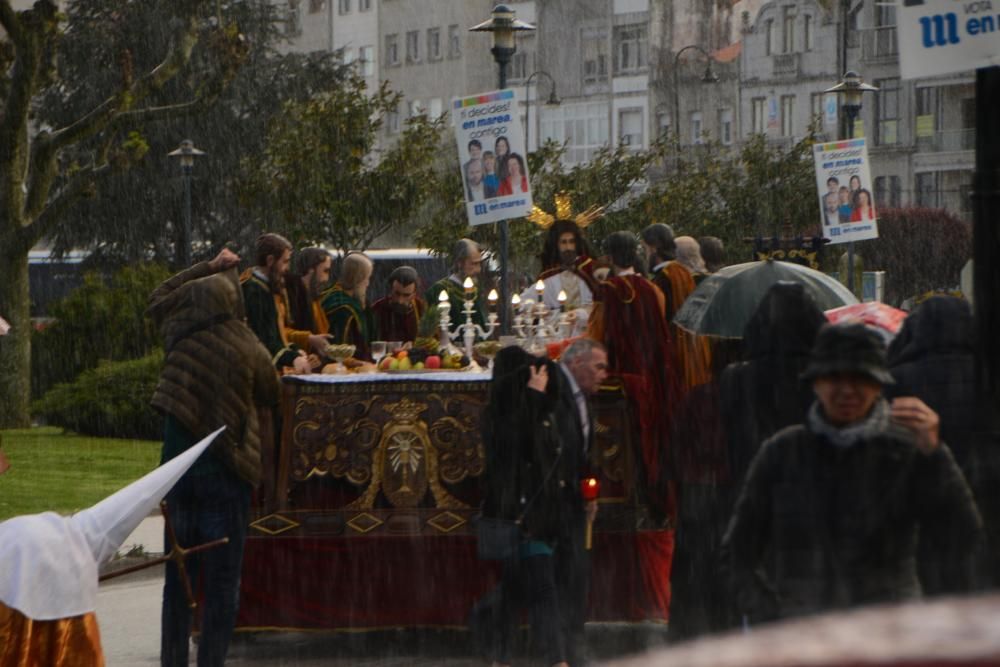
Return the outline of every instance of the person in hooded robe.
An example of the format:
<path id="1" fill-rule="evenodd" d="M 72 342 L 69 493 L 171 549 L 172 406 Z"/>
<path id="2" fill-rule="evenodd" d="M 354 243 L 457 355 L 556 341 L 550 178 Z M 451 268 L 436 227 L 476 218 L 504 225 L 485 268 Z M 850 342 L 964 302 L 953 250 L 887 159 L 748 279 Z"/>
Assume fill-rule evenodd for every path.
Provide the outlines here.
<path id="1" fill-rule="evenodd" d="M 889 370 L 897 383 L 886 388 L 886 397 L 913 396 L 919 398 L 939 414 L 941 421 L 941 437 L 950 447 L 959 466 L 969 481 L 983 516 L 989 550 L 993 555 L 1000 540 L 997 488 L 1000 481 L 1000 450 L 996 433 L 991 433 L 977 386 L 977 365 L 974 318 L 967 301 L 948 296 L 934 296 L 920 304 L 906 319 L 888 349 Z M 970 554 L 950 548 L 957 540 L 947 539 L 939 545 L 921 539 L 918 555 L 921 582 L 927 595 L 959 594 L 1000 585 L 1000 570 L 995 557 L 979 553 L 970 560 Z"/>
<path id="2" fill-rule="evenodd" d="M 175 533 L 181 544 L 197 544 L 228 536 L 228 545 L 192 557 L 186 567 L 192 578 L 202 577 L 204 597 L 198 665 L 223 665 L 237 615 L 243 551 L 248 523 L 252 490 L 261 483 L 264 463 L 261 442 L 271 428 L 266 419 L 262 427 L 260 413 L 278 404 L 279 384 L 270 353 L 245 322 L 242 295 L 235 267 L 240 258 L 225 248 L 215 259 L 194 265 L 167 280 L 152 292 L 147 313 L 164 334 L 165 361 L 151 403 L 165 418 L 165 432 L 161 458 L 164 463 L 182 454 L 208 432 L 224 424 L 227 428 L 214 447 L 187 472 L 168 497 Z M 187 665 L 191 614 L 176 563 L 166 564 L 161 637 L 161 665 Z"/>
<path id="3" fill-rule="evenodd" d="M 99 570 L 110 562 L 126 539 L 210 445 L 223 429 L 219 429 L 172 460 L 92 507 L 67 517 L 51 512 L 15 517 L 0 523 L 0 666 L 101 667 L 105 664 L 96 612 Z"/>
<path id="4" fill-rule="evenodd" d="M 641 234 L 642 242 L 647 252 L 649 274 L 654 284 L 663 292 L 665 299 L 665 316 L 673 336 L 674 351 L 677 358 L 677 379 L 686 390 L 711 381 L 711 348 L 708 339 L 685 331 L 673 323 L 673 319 L 695 287 L 692 271 L 676 259 L 676 248 L 673 230 L 667 224 L 655 223 L 646 227 Z"/>

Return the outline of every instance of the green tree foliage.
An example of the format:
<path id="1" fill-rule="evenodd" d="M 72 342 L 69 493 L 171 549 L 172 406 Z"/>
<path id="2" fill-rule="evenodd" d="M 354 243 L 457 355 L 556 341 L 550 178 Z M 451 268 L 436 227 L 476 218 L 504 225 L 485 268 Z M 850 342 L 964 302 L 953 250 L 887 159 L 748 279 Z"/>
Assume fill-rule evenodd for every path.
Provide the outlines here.
<path id="1" fill-rule="evenodd" d="M 269 211 L 275 218 L 272 226 L 302 243 L 325 243 L 343 251 L 367 248 L 376 238 L 406 223 L 429 194 L 436 152 L 441 140 L 441 120 L 432 120 L 423 115 L 411 118 L 396 142 L 379 149 L 376 143 L 385 118 L 398 108 L 402 96 L 389 90 L 386 84 L 370 95 L 361 77 L 352 73 L 338 88 L 320 93 L 304 101 L 287 101 L 268 127 L 266 148 L 261 159 L 249 157 L 243 161 L 244 178 L 239 187 L 249 208 Z"/>
<path id="2" fill-rule="evenodd" d="M 51 312 L 56 322 L 34 335 L 32 343 L 32 388 L 34 397 L 40 396 L 55 384 L 71 381 L 84 371 L 96 367 L 101 360 L 126 360 L 144 356 L 161 344 L 159 333 L 144 314 L 149 294 L 170 275 L 163 265 L 148 263 L 122 269 L 107 283 L 99 273 L 86 273 L 83 285 L 52 306 Z"/>
<path id="3" fill-rule="evenodd" d="M 220 12 L 229 4 L 204 0 L 179 0 L 159 3 L 160 12 L 131 21 L 150 7 L 148 2 L 121 3 L 110 0 L 81 0 L 66 3 L 65 14 L 52 0 L 37 0 L 29 10 L 15 11 L 10 0 L 0 0 L 0 25 L 5 33 L 0 53 L 0 311 L 13 328 L 0 342 L 0 428 L 27 424 L 30 375 L 30 303 L 27 262 L 29 249 L 42 238 L 51 236 L 66 219 L 65 214 L 83 195 L 93 194 L 97 183 L 113 170 L 126 168 L 143 153 L 143 145 L 130 133 L 156 119 L 174 117 L 199 105 L 199 97 L 172 98 L 166 89 L 173 78 L 187 75 L 200 82 L 196 94 L 209 97 L 225 83 L 245 56 L 241 36 Z M 100 51 L 103 40 L 126 34 L 138 44 L 134 50 Z M 197 45 L 205 47 L 205 58 L 189 69 Z"/>
<path id="4" fill-rule="evenodd" d="M 969 225 L 944 210 L 918 207 L 878 208 L 879 238 L 856 244 L 856 251 L 863 259 L 865 270 L 886 271 L 885 302 L 896 306 L 908 298 L 935 290 L 950 290 L 959 284 L 961 270 L 972 255 L 972 231 Z"/>
<path id="5" fill-rule="evenodd" d="M 280 115 L 284 104 L 290 100 L 303 101 L 320 92 L 335 89 L 343 83 L 347 70 L 339 53 L 282 53 L 277 50 L 283 40 L 281 8 L 269 0 L 230 0 L 220 5 L 227 32 L 239 31 L 240 66 L 224 73 L 228 84 L 221 88 L 212 74 L 214 42 L 199 45 L 193 52 L 189 74 L 167 83 L 163 97 L 198 98 L 203 102 L 184 109 L 183 114 L 134 127 L 121 143 L 148 154 L 131 169 L 117 171 L 101 182 L 97 196 L 79 202 L 56 234 L 57 250 L 84 247 L 93 249 L 87 264 L 111 265 L 151 258 L 170 263 L 176 259 L 183 215 L 183 177 L 176 159 L 166 156 L 184 139 L 190 139 L 206 154 L 196 160 L 192 173 L 192 222 L 195 259 L 207 258 L 228 242 L 240 251 L 250 246 L 256 235 L 273 223 L 268 209 L 248 210 L 241 204 L 235 184 L 239 180 L 241 161 L 261 160 L 270 118 Z M 168 38 L 166 14 L 174 0 L 161 0 L 131 5 L 130 13 L 120 17 L 105 16 L 107 9 L 122 4 L 116 0 L 98 0 L 78 10 L 87 17 L 87 26 L 105 23 L 112 27 L 106 31 L 86 30 L 70 55 L 79 69 L 78 78 L 115 76 L 122 53 L 138 61 L 147 59 L 153 45 Z M 53 113 L 68 114 L 81 103 L 76 100 L 65 110 L 57 104 Z M 95 61 L 107 65 L 89 74 L 83 70 Z M 145 24 L 162 26 L 158 32 Z"/>
<path id="6" fill-rule="evenodd" d="M 634 218 L 634 229 L 655 222 L 670 224 L 676 233 L 697 237 L 716 236 L 723 240 L 730 262 L 748 261 L 751 257 L 749 238 L 782 235 L 788 232 L 807 234 L 816 231 L 819 222 L 812 150 L 813 138 L 811 134 L 788 149 L 768 144 L 764 135 L 753 135 L 736 151 L 713 142 L 701 146 L 685 147 L 683 153 L 667 155 L 666 164 L 676 163 L 676 169 L 671 169 L 635 203 L 642 213 Z"/>

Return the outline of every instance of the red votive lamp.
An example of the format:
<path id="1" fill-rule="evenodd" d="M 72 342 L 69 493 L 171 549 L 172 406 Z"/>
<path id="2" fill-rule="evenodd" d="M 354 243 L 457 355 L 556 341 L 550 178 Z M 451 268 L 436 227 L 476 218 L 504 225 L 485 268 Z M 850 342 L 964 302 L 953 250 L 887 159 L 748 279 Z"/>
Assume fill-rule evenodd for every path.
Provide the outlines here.
<path id="1" fill-rule="evenodd" d="M 599 481 L 593 477 L 589 477 L 581 480 L 580 484 L 582 497 L 585 502 L 596 501 L 599 495 L 600 489 Z M 585 549 L 589 551 L 592 546 L 593 522 L 593 517 L 589 514 L 586 521 L 585 540 Z"/>

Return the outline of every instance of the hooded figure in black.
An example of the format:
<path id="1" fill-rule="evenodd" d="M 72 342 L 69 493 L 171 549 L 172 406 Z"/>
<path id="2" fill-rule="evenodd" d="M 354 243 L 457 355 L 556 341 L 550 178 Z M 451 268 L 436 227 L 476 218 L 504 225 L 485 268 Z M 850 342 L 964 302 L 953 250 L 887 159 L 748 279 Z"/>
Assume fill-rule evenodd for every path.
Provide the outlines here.
<path id="1" fill-rule="evenodd" d="M 535 644 L 545 653 L 548 665 L 566 665 L 566 648 L 561 623 L 553 558 L 565 513 L 560 490 L 565 483 L 557 421 L 554 413 L 557 407 L 560 370 L 550 362 L 533 356 L 517 347 L 506 347 L 495 358 L 489 401 L 482 420 L 486 464 L 483 476 L 483 516 L 521 521 L 522 539 L 517 555 L 505 563 L 500 587 L 476 605 L 471 622 L 474 630 L 491 636 L 479 636 L 491 659 L 497 664 L 509 664 L 513 632 L 520 608 L 529 608 Z"/>
<path id="2" fill-rule="evenodd" d="M 743 341 L 743 362 L 730 365 L 723 372 L 720 391 L 721 411 L 728 436 L 730 472 L 734 488 L 738 489 L 753 457 L 763 441 L 784 427 L 803 422 L 814 397 L 809 385 L 799 378 L 808 364 L 809 355 L 818 331 L 827 321 L 823 313 L 799 283 L 780 282 L 772 286 L 745 327 Z"/>
<path id="3" fill-rule="evenodd" d="M 888 351 L 889 369 L 897 384 L 886 389 L 886 397 L 917 396 L 939 414 L 941 438 L 947 443 L 974 492 L 981 509 L 990 541 L 996 545 L 996 501 L 989 497 L 995 493 L 997 474 L 989 472 L 997 466 L 989 463 L 995 456 L 996 444 L 987 437 L 985 422 L 980 416 L 976 380 L 974 321 L 968 302 L 953 297 L 935 296 L 926 301 L 906 319 Z M 919 554 L 920 577 L 925 591 L 929 595 L 965 592 L 973 586 L 990 585 L 989 575 L 978 566 L 975 574 L 968 571 L 969 561 L 966 554 L 955 553 L 944 545 L 930 545 L 926 541 L 921 543 Z"/>

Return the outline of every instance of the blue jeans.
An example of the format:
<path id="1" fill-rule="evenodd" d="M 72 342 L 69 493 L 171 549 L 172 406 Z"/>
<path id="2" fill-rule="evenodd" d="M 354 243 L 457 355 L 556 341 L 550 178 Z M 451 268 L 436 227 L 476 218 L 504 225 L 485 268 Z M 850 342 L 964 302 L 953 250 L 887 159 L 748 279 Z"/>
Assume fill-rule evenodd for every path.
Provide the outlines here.
<path id="1" fill-rule="evenodd" d="M 206 474 L 185 474 L 167 496 L 168 511 L 179 545 L 188 548 L 223 537 L 229 537 L 229 543 L 186 557 L 185 567 L 196 595 L 200 574 L 204 596 L 202 608 L 201 639 L 198 648 L 198 665 L 204 667 L 224 664 L 237 615 L 243 552 L 248 523 L 251 486 L 226 469 L 219 469 Z M 161 665 L 165 667 L 181 667 L 188 665 L 188 648 L 191 625 L 191 611 L 176 565 L 170 561 L 166 565 L 161 627 Z M 165 550 L 171 547 L 165 533 Z"/>

